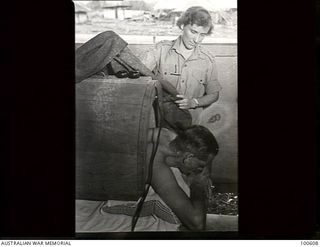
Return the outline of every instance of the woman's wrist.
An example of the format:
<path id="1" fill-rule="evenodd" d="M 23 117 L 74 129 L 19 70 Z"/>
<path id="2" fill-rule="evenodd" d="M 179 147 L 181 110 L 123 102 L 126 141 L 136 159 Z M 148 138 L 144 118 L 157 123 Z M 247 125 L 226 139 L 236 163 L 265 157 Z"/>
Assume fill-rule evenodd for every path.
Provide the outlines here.
<path id="1" fill-rule="evenodd" d="M 195 103 L 193 108 L 196 108 L 200 106 L 198 99 L 194 98 L 193 99 L 194 103 Z"/>

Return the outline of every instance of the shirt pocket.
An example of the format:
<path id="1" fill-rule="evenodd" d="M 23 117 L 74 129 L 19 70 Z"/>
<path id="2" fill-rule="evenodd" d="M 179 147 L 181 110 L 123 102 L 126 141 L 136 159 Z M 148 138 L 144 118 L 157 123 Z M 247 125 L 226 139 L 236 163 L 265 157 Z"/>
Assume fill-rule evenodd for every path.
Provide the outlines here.
<path id="1" fill-rule="evenodd" d="M 206 82 L 206 71 L 202 69 L 194 69 L 191 74 L 194 80 L 200 84 L 199 87 L 200 85 L 205 86 Z"/>
<path id="2" fill-rule="evenodd" d="M 189 96 L 196 97 L 201 97 L 205 94 L 206 84 L 206 75 L 204 70 L 198 69 L 194 69 L 191 73 L 192 82 L 188 83 L 188 88 Z"/>
<path id="3" fill-rule="evenodd" d="M 171 63 L 167 63 L 163 65 L 162 64 L 160 71 L 160 72 L 164 79 L 168 80 L 172 85 L 176 87 L 179 77 L 180 77 L 178 73 L 179 73 L 178 69 L 176 64 Z"/>

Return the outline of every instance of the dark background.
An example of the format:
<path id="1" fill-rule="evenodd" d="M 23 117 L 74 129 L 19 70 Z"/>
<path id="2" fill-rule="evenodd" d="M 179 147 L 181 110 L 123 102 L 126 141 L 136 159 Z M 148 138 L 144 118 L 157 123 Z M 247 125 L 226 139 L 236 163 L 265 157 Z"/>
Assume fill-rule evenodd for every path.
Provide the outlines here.
<path id="1" fill-rule="evenodd" d="M 116 234 L 98 234 L 96 238 L 115 238 L 220 239 L 230 238 L 253 239 L 319 239 L 319 194 L 316 189 L 319 185 L 319 168 L 316 163 L 319 135 L 316 128 L 319 122 L 319 90 L 318 86 L 319 72 L 319 47 L 319 16 L 319 1 L 280 1 L 270 0 L 259 5 L 239 0 L 239 48 L 239 220 L 239 234 L 229 233 Z M 74 239 L 74 183 L 74 113 L 74 23 L 73 6 L 71 1 L 48 3 L 41 1 L 9 1 L 2 7 L 1 20 L 1 98 L 0 125 L 1 203 L 1 239 L 49 238 Z"/>

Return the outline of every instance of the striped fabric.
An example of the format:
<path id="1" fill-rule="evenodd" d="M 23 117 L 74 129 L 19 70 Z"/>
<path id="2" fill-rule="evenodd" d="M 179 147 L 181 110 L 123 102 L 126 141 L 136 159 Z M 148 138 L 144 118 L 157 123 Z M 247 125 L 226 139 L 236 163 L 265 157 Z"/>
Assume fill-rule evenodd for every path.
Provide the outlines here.
<path id="1" fill-rule="evenodd" d="M 172 210 L 167 207 L 158 200 L 150 200 L 145 202 L 144 201 L 143 207 L 140 214 L 140 217 L 151 216 L 153 215 L 169 223 L 174 224 L 180 224 L 180 221 L 172 211 Z M 137 203 L 130 203 L 126 204 L 110 206 L 106 205 L 102 208 L 102 211 L 107 213 L 114 214 L 121 214 L 131 216 L 133 216 L 135 212 L 136 207 Z"/>
<path id="2" fill-rule="evenodd" d="M 172 224 L 182 224 L 178 218 L 170 208 L 163 201 L 158 194 L 154 191 L 152 187 L 151 187 L 147 196 L 146 200 L 143 205 L 140 215 L 140 217 L 149 216 L 154 216 L 162 220 Z M 121 214 L 129 216 L 133 216 L 136 210 L 137 202 L 133 201 L 119 201 L 109 200 L 101 209 L 101 211 L 106 213 L 113 214 Z M 172 171 L 181 189 L 185 192 L 187 196 L 190 196 L 190 190 L 188 186 L 184 180 L 181 173 L 178 168 L 171 167 L 171 171 Z"/>

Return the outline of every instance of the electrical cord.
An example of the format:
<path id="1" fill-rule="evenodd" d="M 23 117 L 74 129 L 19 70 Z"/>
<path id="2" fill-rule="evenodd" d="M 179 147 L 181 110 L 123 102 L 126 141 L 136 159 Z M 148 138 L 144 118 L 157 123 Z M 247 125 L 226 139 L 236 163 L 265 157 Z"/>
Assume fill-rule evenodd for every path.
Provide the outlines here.
<path id="1" fill-rule="evenodd" d="M 159 97 L 158 90 L 155 86 L 156 96 L 155 98 L 156 106 L 158 109 L 160 117 L 159 122 L 159 129 L 155 145 L 153 144 L 152 151 L 150 157 L 149 164 L 149 168 L 147 178 L 145 184 L 145 189 L 142 195 L 137 202 L 137 206 L 134 214 L 132 218 L 131 227 L 131 231 L 133 232 L 135 228 L 136 224 L 138 220 L 143 207 L 144 202 L 149 191 L 151 185 L 153 169 L 153 164 L 156 153 L 159 145 L 160 135 L 162 127 L 161 124 L 161 120 L 162 116 L 158 97 Z"/>

